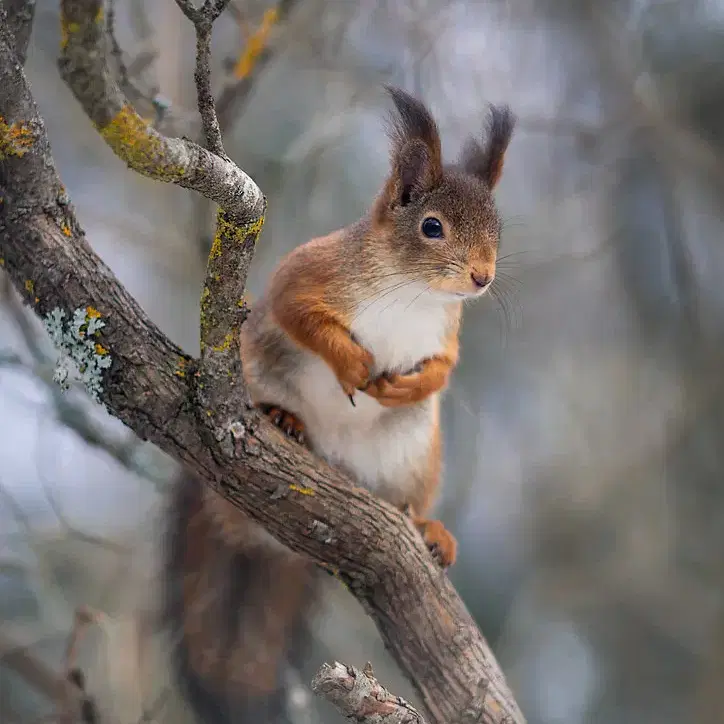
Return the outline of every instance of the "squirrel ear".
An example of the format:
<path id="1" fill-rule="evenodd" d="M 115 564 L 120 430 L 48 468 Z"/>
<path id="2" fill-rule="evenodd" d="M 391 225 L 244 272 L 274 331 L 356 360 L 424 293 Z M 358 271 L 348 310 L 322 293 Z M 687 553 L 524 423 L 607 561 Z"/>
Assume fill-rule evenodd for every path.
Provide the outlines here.
<path id="1" fill-rule="evenodd" d="M 461 164 L 464 170 L 480 178 L 492 189 L 496 186 L 501 177 L 504 163 L 504 157 L 512 136 L 516 122 L 516 118 L 508 106 L 501 107 L 491 106 L 488 124 L 487 142 L 484 147 L 477 139 L 471 138 L 466 144 L 462 155 Z"/>
<path id="2" fill-rule="evenodd" d="M 393 101 L 397 112 L 390 117 L 388 123 L 388 133 L 392 143 L 391 156 L 392 172 L 386 188 L 389 204 L 399 203 L 405 205 L 417 194 L 422 193 L 436 187 L 443 179 L 441 144 L 438 128 L 431 114 L 424 104 L 399 88 L 389 86 L 385 86 Z"/>

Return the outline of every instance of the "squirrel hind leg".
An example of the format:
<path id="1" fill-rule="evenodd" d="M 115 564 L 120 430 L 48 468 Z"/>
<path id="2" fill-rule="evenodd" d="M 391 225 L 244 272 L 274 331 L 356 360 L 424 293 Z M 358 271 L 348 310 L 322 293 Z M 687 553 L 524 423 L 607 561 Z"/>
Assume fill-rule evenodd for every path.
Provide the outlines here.
<path id="1" fill-rule="evenodd" d="M 265 404 L 261 404 L 257 406 L 268 418 L 273 424 L 281 430 L 289 437 L 296 440 L 299 444 L 304 444 L 306 439 L 305 434 L 305 425 L 297 416 L 276 405 Z"/>

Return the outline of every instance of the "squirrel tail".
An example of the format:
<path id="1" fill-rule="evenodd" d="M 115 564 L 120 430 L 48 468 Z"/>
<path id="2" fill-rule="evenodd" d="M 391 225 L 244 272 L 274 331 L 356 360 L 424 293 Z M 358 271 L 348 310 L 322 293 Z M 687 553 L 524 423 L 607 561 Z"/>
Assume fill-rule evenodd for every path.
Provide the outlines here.
<path id="1" fill-rule="evenodd" d="M 281 546 L 249 518 L 186 471 L 176 484 L 167 518 L 164 569 L 164 623 L 171 636 L 173 670 L 180 690 L 197 719 L 207 724 L 288 723 L 287 709 L 289 689 L 288 671 L 301 668 L 311 637 L 309 621 L 318 586 L 317 567 Z"/>

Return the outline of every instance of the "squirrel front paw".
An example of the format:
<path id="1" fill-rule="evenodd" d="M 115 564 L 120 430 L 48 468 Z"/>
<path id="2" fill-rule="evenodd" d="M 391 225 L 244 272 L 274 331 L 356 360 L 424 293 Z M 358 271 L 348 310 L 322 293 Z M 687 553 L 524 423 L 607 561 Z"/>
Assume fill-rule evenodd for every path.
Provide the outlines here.
<path id="1" fill-rule="evenodd" d="M 443 569 L 447 568 L 455 563 L 457 552 L 457 542 L 453 535 L 446 529 L 441 521 L 437 520 L 431 520 L 420 518 L 414 518 L 413 522 L 422 535 L 425 542 L 435 559 Z"/>
<path id="2" fill-rule="evenodd" d="M 305 440 L 305 428 L 303 422 L 294 415 L 277 406 L 269 405 L 264 405 L 259 407 L 273 424 L 285 433 L 289 437 L 295 439 L 299 444 L 304 444 Z"/>
<path id="3" fill-rule="evenodd" d="M 332 365 L 333 369 L 338 380 L 344 391 L 348 396 L 352 396 L 357 390 L 364 389 L 368 384 L 374 361 L 374 356 L 350 337 L 344 343 L 338 347 Z"/>
<path id="4" fill-rule="evenodd" d="M 364 388 L 364 392 L 377 400 L 381 406 L 394 407 L 412 404 L 423 399 L 425 395 L 422 385 L 421 375 L 417 373 L 404 375 L 394 374 L 381 376 L 373 380 Z"/>
<path id="5" fill-rule="evenodd" d="M 430 358 L 419 363 L 410 373 L 402 374 L 385 374 L 375 379 L 364 389 L 365 393 L 375 398 L 383 407 L 394 407 L 413 404 L 422 401 L 432 394 L 442 389 L 447 382 L 451 364 L 440 358 Z"/>

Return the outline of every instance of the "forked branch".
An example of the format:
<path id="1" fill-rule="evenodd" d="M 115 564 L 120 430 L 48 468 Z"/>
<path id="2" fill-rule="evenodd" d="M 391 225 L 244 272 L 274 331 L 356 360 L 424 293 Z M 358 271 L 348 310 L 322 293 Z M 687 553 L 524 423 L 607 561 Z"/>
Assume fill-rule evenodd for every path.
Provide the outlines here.
<path id="1" fill-rule="evenodd" d="M 61 74 L 97 130 L 119 157 L 140 174 L 199 192 L 222 206 L 201 303 L 201 359 L 194 359 L 172 343 L 152 322 L 89 245 L 55 169 L 46 132 L 5 24 L 0 22 L 0 243 L 0 261 L 25 301 L 42 317 L 58 310 L 69 316 L 80 313 L 97 342 L 96 350 L 111 360 L 103 374 L 99 400 L 139 436 L 159 446 L 291 549 L 312 558 L 343 580 L 373 618 L 383 639 L 419 693 L 431 724 L 474 722 L 517 724 L 525 721 L 489 647 L 445 573 L 438 568 L 408 518 L 280 434 L 247 403 L 236 351 L 238 330 L 245 314 L 243 291 L 255 241 L 263 224 L 265 200 L 255 183 L 230 160 L 187 140 L 163 137 L 139 117 L 111 77 L 107 64 L 101 0 L 62 0 Z M 208 2 L 199 10 L 189 3 L 181 3 L 194 19 L 205 7 L 220 11 L 221 3 Z"/>

